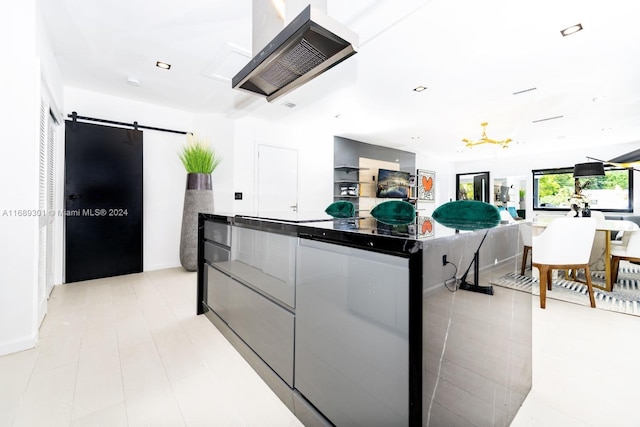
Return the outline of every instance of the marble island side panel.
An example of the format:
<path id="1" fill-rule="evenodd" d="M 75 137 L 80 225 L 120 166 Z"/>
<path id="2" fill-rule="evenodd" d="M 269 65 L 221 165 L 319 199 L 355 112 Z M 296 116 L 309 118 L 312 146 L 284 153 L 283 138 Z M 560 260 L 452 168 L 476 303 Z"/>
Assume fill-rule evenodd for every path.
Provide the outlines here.
<path id="1" fill-rule="evenodd" d="M 485 232 L 482 230 L 423 242 L 424 271 L 423 292 L 423 426 L 453 425 L 458 426 L 509 426 L 532 387 L 532 293 L 493 285 L 493 295 L 460 290 L 454 276 L 460 278 L 469 266 Z M 522 248 L 518 224 L 490 229 L 479 251 L 479 286 L 489 286 L 496 279 L 506 274 L 519 272 Z M 473 283 L 473 267 L 466 281 Z M 447 264 L 443 265 L 443 255 L 447 256 Z"/>

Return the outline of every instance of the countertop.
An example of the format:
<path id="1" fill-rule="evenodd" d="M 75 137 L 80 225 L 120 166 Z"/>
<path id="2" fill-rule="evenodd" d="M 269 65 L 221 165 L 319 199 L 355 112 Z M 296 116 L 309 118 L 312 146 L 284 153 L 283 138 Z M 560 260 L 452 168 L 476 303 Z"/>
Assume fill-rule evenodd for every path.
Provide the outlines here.
<path id="1" fill-rule="evenodd" d="M 391 225 L 383 223 L 371 217 L 361 217 L 341 219 L 331 217 L 323 213 L 319 214 L 296 213 L 278 214 L 269 214 L 262 216 L 244 213 L 217 213 L 215 214 L 201 214 L 204 218 L 255 229 L 338 243 L 365 249 L 403 255 L 414 253 L 421 249 L 424 242 L 436 239 L 449 237 L 461 234 L 482 232 L 484 230 L 470 231 L 461 231 L 441 225 L 430 217 L 419 216 L 412 223 L 404 225 Z M 497 227 L 509 226 L 514 224 L 497 225 Z"/>

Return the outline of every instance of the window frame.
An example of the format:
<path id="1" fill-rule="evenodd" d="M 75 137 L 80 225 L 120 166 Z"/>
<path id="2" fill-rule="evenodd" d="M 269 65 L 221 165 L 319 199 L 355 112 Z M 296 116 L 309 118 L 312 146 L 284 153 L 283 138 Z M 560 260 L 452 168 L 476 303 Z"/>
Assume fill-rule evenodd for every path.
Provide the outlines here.
<path id="1" fill-rule="evenodd" d="M 538 181 L 536 177 L 547 175 L 573 173 L 573 167 L 564 167 L 560 168 L 549 168 L 532 170 L 533 204 L 533 211 L 569 212 L 570 208 L 564 207 L 553 207 L 539 206 Z M 615 209 L 598 207 L 596 210 L 606 212 L 632 213 L 634 204 L 633 173 L 633 168 L 623 168 L 605 164 L 604 166 L 605 174 L 610 171 L 626 170 L 628 175 L 628 206 L 623 209 Z"/>

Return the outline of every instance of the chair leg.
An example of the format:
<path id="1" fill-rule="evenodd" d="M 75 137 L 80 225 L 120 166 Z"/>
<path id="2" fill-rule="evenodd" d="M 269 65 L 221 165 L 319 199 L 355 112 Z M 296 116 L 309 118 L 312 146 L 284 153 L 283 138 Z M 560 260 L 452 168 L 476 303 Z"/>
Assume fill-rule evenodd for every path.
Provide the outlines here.
<path id="1" fill-rule="evenodd" d="M 552 274 L 553 270 L 550 268 L 548 268 L 547 273 L 547 288 L 548 290 L 552 290 Z"/>
<path id="2" fill-rule="evenodd" d="M 540 293 L 540 305 L 541 309 L 545 309 L 546 305 L 546 295 L 547 285 L 546 283 L 548 275 L 548 266 L 542 265 L 538 266 L 539 271 Z"/>
<path id="3" fill-rule="evenodd" d="M 526 263 L 528 256 L 530 248 L 529 246 L 524 246 L 523 251 L 523 253 L 521 265 L 521 275 L 524 276 L 525 271 Z"/>
<path id="4" fill-rule="evenodd" d="M 619 266 L 620 258 L 616 256 L 613 256 L 611 260 L 611 277 L 612 289 L 615 284 L 616 284 L 618 276 L 618 270 Z"/>
<path id="5" fill-rule="evenodd" d="M 583 268 L 585 268 L 585 272 L 588 291 L 590 302 L 591 307 L 595 309 L 596 306 L 593 289 L 590 272 L 588 264 Z"/>

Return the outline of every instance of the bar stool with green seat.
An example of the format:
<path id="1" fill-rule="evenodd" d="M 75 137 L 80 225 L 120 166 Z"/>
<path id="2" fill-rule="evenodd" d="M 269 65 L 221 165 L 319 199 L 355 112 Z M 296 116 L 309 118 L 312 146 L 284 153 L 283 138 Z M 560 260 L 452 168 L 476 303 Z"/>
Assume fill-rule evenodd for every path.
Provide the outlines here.
<path id="1" fill-rule="evenodd" d="M 337 201 L 332 203 L 325 209 L 325 213 L 335 218 L 351 218 L 355 217 L 355 206 L 352 202 L 348 201 Z"/>
<path id="2" fill-rule="evenodd" d="M 459 289 L 491 295 L 493 295 L 493 286 L 479 286 L 479 251 L 488 233 L 489 229 L 498 225 L 501 221 L 501 214 L 497 207 L 485 202 L 473 200 L 458 200 L 446 203 L 436 208 L 432 215 L 433 219 L 444 226 L 458 230 L 476 230 L 487 229 L 477 249 L 474 254 L 472 261 L 460 280 L 460 284 Z M 466 280 L 467 276 L 472 266 L 474 266 L 474 282 L 469 284 Z"/>

